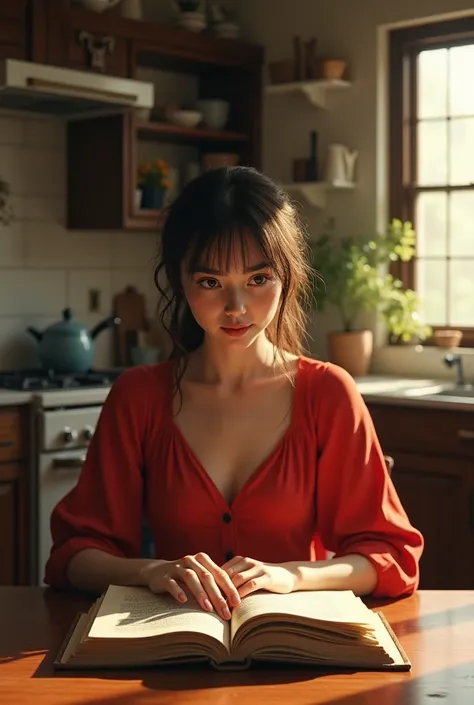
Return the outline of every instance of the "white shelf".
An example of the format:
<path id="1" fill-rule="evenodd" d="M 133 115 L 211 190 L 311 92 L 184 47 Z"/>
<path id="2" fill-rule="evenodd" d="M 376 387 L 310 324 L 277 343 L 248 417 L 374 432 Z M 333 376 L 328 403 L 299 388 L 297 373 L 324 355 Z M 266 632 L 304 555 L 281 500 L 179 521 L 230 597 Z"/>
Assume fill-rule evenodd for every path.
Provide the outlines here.
<path id="1" fill-rule="evenodd" d="M 311 206 L 317 208 L 324 209 L 326 205 L 326 197 L 328 191 L 343 191 L 352 190 L 356 187 L 354 183 L 348 183 L 336 185 L 324 182 L 294 182 L 292 183 L 284 184 L 280 187 L 289 194 L 293 193 L 298 194 Z"/>
<path id="2" fill-rule="evenodd" d="M 265 92 L 270 95 L 282 95 L 294 93 L 302 93 L 312 105 L 322 108 L 326 108 L 327 92 L 335 90 L 346 89 L 352 86 L 350 82 L 343 80 L 334 80 L 320 79 L 317 80 L 276 84 L 270 84 L 265 87 Z"/>

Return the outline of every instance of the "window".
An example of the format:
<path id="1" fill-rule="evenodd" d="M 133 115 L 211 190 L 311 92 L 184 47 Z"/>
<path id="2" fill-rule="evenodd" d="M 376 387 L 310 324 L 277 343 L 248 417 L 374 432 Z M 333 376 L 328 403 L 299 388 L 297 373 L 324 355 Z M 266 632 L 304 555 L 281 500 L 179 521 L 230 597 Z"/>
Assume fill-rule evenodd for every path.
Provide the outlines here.
<path id="1" fill-rule="evenodd" d="M 416 256 L 412 263 L 400 264 L 396 272 L 406 286 L 416 289 L 423 302 L 423 312 L 426 322 L 434 327 L 458 328 L 464 331 L 463 344 L 474 345 L 474 18 L 393 31 L 390 43 L 390 141 L 390 202 L 391 216 L 413 221 L 417 236 Z"/>

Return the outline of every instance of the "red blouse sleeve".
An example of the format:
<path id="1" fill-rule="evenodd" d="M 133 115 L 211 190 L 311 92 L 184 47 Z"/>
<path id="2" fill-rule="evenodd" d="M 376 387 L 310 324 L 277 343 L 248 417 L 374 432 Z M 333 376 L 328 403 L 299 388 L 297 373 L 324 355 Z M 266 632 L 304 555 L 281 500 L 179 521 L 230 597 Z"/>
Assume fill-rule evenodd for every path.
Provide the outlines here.
<path id="1" fill-rule="evenodd" d="M 378 583 L 372 595 L 376 597 L 396 597 L 416 591 L 419 580 L 419 562 L 423 548 L 423 536 L 409 522 L 385 465 L 383 454 L 368 409 L 351 376 L 340 368 L 329 364 L 323 374 L 317 423 L 319 451 L 317 491 L 318 530 L 325 548 L 340 556 L 351 554 L 361 554 L 370 560 L 378 573 Z"/>
<path id="2" fill-rule="evenodd" d="M 50 585 L 61 587 L 68 585 L 66 571 L 69 560 L 78 552 L 87 548 L 94 548 L 119 557 L 135 557 L 139 555 L 141 537 L 143 492 L 142 475 L 143 456 L 142 449 L 147 423 L 147 390 L 150 380 L 146 368 L 137 367 L 122 373 L 112 387 L 106 399 L 77 484 L 73 490 L 59 502 L 52 513 L 51 526 L 53 545 L 46 567 L 45 582 Z"/>

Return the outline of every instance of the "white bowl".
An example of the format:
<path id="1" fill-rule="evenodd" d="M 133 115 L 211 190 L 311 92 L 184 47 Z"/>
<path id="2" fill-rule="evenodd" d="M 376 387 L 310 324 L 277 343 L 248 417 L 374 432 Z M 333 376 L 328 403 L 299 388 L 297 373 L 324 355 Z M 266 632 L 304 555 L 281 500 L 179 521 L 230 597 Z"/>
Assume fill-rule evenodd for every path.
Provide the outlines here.
<path id="1" fill-rule="evenodd" d="M 180 12 L 177 18 L 176 23 L 178 27 L 185 29 L 198 33 L 204 30 L 206 26 L 206 19 L 204 14 L 199 12 Z"/>
<path id="2" fill-rule="evenodd" d="M 174 111 L 169 114 L 169 119 L 175 124 L 182 127 L 191 128 L 196 127 L 202 120 L 202 113 L 198 111 L 190 110 L 177 110 L 179 111 Z"/>

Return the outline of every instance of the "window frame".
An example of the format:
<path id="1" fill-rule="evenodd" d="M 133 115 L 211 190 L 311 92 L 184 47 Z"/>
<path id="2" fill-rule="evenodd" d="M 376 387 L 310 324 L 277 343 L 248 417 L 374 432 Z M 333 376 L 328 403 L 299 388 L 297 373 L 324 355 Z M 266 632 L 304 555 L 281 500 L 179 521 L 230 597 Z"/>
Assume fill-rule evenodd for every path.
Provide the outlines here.
<path id="1" fill-rule="evenodd" d="M 416 168 L 416 131 L 412 128 L 416 117 L 417 87 L 416 58 L 420 50 L 430 48 L 446 48 L 474 41 L 474 16 L 447 21 L 443 21 L 400 29 L 392 30 L 389 35 L 389 202 L 390 219 L 397 218 L 414 222 L 415 189 L 413 185 Z M 391 269 L 393 275 L 401 279 L 405 287 L 416 290 L 415 273 L 415 258 L 408 262 L 395 262 Z M 433 326 L 434 330 L 442 328 L 462 330 L 463 334 L 461 346 L 474 348 L 474 327 L 442 326 Z M 446 187 L 442 186 L 438 190 L 447 191 Z M 431 339 L 424 344 L 435 344 Z"/>

